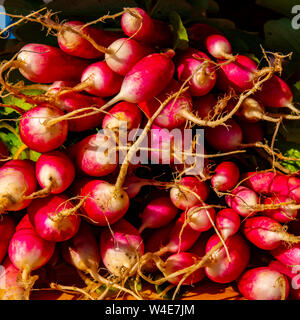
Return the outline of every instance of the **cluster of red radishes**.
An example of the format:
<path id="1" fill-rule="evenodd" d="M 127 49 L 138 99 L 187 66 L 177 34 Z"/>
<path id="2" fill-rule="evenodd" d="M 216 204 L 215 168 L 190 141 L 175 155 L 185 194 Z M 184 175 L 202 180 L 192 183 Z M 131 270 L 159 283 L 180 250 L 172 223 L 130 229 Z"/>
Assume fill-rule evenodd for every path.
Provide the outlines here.
<path id="1" fill-rule="evenodd" d="M 193 46 L 185 50 L 172 50 L 173 30 L 167 23 L 153 19 L 141 8 L 124 9 L 121 19 L 122 32 L 104 31 L 78 21 L 70 21 L 58 26 L 57 40 L 60 48 L 39 44 L 26 44 L 12 60 L 2 63 L 0 82 L 7 91 L 33 104 L 27 112 L 13 105 L 7 106 L 20 113 L 19 132 L 24 147 L 41 153 L 37 161 L 15 159 L 2 162 L 0 173 L 0 260 L 3 264 L 0 285 L 2 299 L 29 299 L 31 290 L 36 280 L 36 272 L 58 254 L 98 287 L 112 288 L 132 295 L 137 299 L 143 299 L 143 293 L 125 284 L 127 279 L 139 279 L 154 284 L 170 283 L 178 288 L 199 283 L 206 277 L 215 282 L 224 284 L 236 281 L 240 292 L 247 299 L 275 300 L 300 297 L 298 275 L 300 267 L 300 227 L 297 216 L 300 199 L 300 180 L 297 174 L 289 175 L 274 171 L 242 172 L 230 159 L 217 161 L 217 166 L 209 171 L 205 168 L 195 176 L 185 173 L 185 166 L 176 164 L 174 148 L 164 149 L 165 145 L 171 146 L 175 135 L 169 130 L 177 128 L 182 130 L 191 123 L 204 129 L 206 143 L 221 156 L 220 152 L 233 152 L 248 144 L 263 141 L 263 121 L 278 121 L 295 115 L 271 113 L 271 108 L 290 109 L 297 113 L 297 109 L 292 105 L 293 95 L 287 84 L 275 74 L 277 68 L 259 69 L 255 61 L 246 56 L 233 53 L 229 42 L 218 30 L 203 24 L 197 24 L 187 29 Z M 149 138 L 152 142 L 146 153 L 158 165 L 168 158 L 171 169 L 181 173 L 176 180 L 167 182 L 138 177 L 134 172 L 142 163 L 131 163 L 133 155 L 141 150 L 142 142 Z M 44 91 L 39 96 L 28 96 L 16 85 L 10 84 L 4 73 L 12 68 L 18 68 L 22 75 Z M 119 164 L 119 151 L 113 147 L 113 140 L 119 146 L 123 135 L 138 128 L 142 129 L 141 135 L 125 148 L 125 156 Z M 134 223 L 130 217 L 137 215 L 130 206 L 139 196 L 143 186 L 150 186 L 151 193 Z M 251 267 L 251 253 L 258 248 L 264 250 L 267 257 L 273 256 L 268 265 Z M 81 138 L 79 142 L 64 148 L 69 132 L 78 132 Z M 4 159 L 10 155 L 0 143 L 0 152 Z M 107 157 L 99 157 L 100 149 L 106 150 Z M 96 298 L 86 288 L 85 297 Z M 126 122 L 126 133 L 122 130 L 120 124 Z M 98 133 L 88 134 L 94 128 L 100 129 Z M 107 131 L 113 131 L 113 138 L 108 136 Z"/>

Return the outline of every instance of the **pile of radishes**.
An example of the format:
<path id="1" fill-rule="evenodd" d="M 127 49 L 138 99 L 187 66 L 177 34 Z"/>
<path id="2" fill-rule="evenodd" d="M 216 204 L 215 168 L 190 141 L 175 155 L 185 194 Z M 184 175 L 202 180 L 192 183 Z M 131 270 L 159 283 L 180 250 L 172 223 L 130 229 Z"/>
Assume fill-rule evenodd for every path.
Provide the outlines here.
<path id="1" fill-rule="evenodd" d="M 258 300 L 300 299 L 300 227 L 298 210 L 300 206 L 300 175 L 282 172 L 274 165 L 267 170 L 245 167 L 239 157 L 244 148 L 264 146 L 264 122 L 269 121 L 279 124 L 285 117 L 289 121 L 299 118 L 299 112 L 293 105 L 293 95 L 288 85 L 280 76 L 281 56 L 275 53 L 268 67 L 260 68 L 251 57 L 233 52 L 230 43 L 220 31 L 203 24 L 196 24 L 186 29 L 193 45 L 184 50 L 173 48 L 174 29 L 165 22 L 153 19 L 141 8 L 126 8 L 121 16 L 121 30 L 117 32 L 97 28 L 79 21 L 69 21 L 57 27 L 57 47 L 34 43 L 26 44 L 13 59 L 2 63 L 0 81 L 7 94 L 11 94 L 32 104 L 32 109 L 25 111 L 14 105 L 2 105 L 20 112 L 17 127 L 23 150 L 29 149 L 41 154 L 36 162 L 12 155 L 0 140 L 1 166 L 0 175 L 0 261 L 2 265 L 0 277 L 0 298 L 5 299 L 30 299 L 43 267 L 53 269 L 62 264 L 71 265 L 84 281 L 82 286 L 68 286 L 63 283 L 48 283 L 48 289 L 62 290 L 67 288 L 87 299 L 113 298 L 126 293 L 137 299 L 147 299 L 138 284 L 158 285 L 168 283 L 174 299 L 179 290 L 210 281 L 222 284 L 233 284 L 244 298 Z M 199 158 L 205 158 L 203 170 L 192 175 L 185 164 L 176 162 L 181 151 L 176 148 L 173 129 L 194 128 L 204 128 L 205 148 Z M 44 90 L 40 95 L 30 96 L 9 80 L 9 71 L 17 68 L 33 87 Z M 140 134 L 124 146 L 121 142 L 125 135 L 140 128 Z M 145 140 L 153 142 L 143 149 Z M 76 133 L 76 143 L 69 143 Z"/>

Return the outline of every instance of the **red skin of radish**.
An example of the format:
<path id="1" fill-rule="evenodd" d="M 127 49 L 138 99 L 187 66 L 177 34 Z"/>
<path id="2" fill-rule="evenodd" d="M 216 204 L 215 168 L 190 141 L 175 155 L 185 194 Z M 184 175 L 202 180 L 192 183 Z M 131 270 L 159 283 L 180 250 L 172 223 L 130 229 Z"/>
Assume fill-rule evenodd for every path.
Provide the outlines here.
<path id="1" fill-rule="evenodd" d="M 228 64 L 225 64 L 218 69 L 217 74 L 217 86 L 223 91 L 227 92 L 232 87 L 238 94 L 246 90 L 251 89 L 253 85 L 252 81 L 255 73 L 257 70 L 257 66 L 255 62 L 250 58 L 242 55 L 237 55 L 236 60 Z M 221 64 L 226 62 L 226 60 L 220 60 L 219 63 Z"/>
<path id="2" fill-rule="evenodd" d="M 50 105 L 42 104 L 27 111 L 22 117 L 19 123 L 20 137 L 23 143 L 27 145 L 31 149 L 35 151 L 43 153 L 49 151 L 56 149 L 62 145 L 65 141 L 67 137 L 68 131 L 68 123 L 64 120 L 57 123 L 53 125 L 47 127 L 44 123 L 45 120 L 50 120 L 56 117 L 63 116 L 64 114 L 62 111 Z"/>
<path id="3" fill-rule="evenodd" d="M 50 196 L 46 198 L 40 199 L 35 199 L 27 209 L 28 214 L 31 222 L 35 230 L 40 237 L 46 240 L 51 241 L 58 242 L 65 241 L 73 237 L 77 232 L 79 228 L 80 222 L 80 217 L 73 213 L 69 215 L 64 217 L 60 220 L 55 221 L 53 218 L 58 217 L 63 210 L 72 209 L 73 205 L 68 201 L 68 197 L 62 194 L 60 195 Z"/>
<path id="4" fill-rule="evenodd" d="M 96 49 L 90 42 L 79 35 L 71 31 L 66 30 L 62 30 L 57 34 L 57 38 L 60 49 L 69 55 L 87 59 L 96 59 L 104 56 L 104 53 Z M 64 22 L 63 26 L 71 27 L 76 29 L 85 35 L 91 38 L 98 44 L 104 47 L 108 47 L 112 42 L 118 39 L 121 35 L 121 33 L 104 30 L 90 26 L 83 27 L 85 23 L 80 21 L 72 21 Z"/>
<path id="5" fill-rule="evenodd" d="M 243 237 L 237 233 L 226 240 L 226 245 L 228 249 L 231 260 L 230 262 L 225 251 L 224 246 L 215 253 L 214 258 L 210 265 L 205 268 L 205 272 L 208 278 L 215 282 L 220 283 L 229 283 L 239 278 L 239 277 L 247 266 L 250 258 L 250 249 L 249 244 L 245 241 Z M 215 233 L 208 241 L 206 247 L 206 254 L 216 245 L 220 242 L 219 238 Z"/>
<path id="6" fill-rule="evenodd" d="M 215 172 L 211 179 L 211 183 L 213 187 L 214 188 L 219 191 L 226 191 L 232 189 L 237 183 L 239 179 L 240 174 L 238 166 L 234 163 L 229 161 L 223 161 L 216 167 Z"/>
<path id="7" fill-rule="evenodd" d="M 113 236 L 108 228 L 102 230 L 100 237 L 100 253 L 104 264 L 109 271 L 113 274 L 117 276 L 121 276 L 123 272 L 133 266 L 137 261 L 137 255 L 144 255 L 144 247 L 143 240 L 140 235 L 138 231 L 135 227 L 125 220 L 121 219 L 111 227 L 113 232 Z"/>
<path id="8" fill-rule="evenodd" d="M 112 138 L 104 134 L 105 133 L 97 132 L 99 133 L 88 136 L 81 141 L 78 145 L 75 151 L 76 163 L 77 168 L 86 174 L 90 176 L 98 177 L 105 176 L 109 174 L 115 170 L 118 164 L 117 153 L 109 149 L 115 145 L 112 142 Z M 105 151 L 105 147 L 110 152 L 106 155 Z"/>
<path id="9" fill-rule="evenodd" d="M 79 230 L 74 237 L 67 241 L 62 243 L 62 255 L 67 262 L 73 265 L 78 269 L 82 271 L 86 272 L 90 269 L 97 272 L 100 262 L 100 255 L 98 242 L 94 234 L 91 226 L 87 222 L 82 222 L 80 226 Z"/>
<path id="10" fill-rule="evenodd" d="M 257 194 L 252 190 L 248 188 L 242 186 L 238 186 L 232 192 L 233 196 L 225 196 L 226 204 L 230 207 L 240 215 L 244 217 L 249 217 L 250 215 L 254 215 L 257 212 L 255 208 L 251 208 L 259 204 L 259 198 Z"/>
<path id="11" fill-rule="evenodd" d="M 75 197 L 79 195 L 80 195 L 81 192 L 83 187 L 89 182 L 93 180 L 93 178 L 91 177 L 81 177 L 76 179 L 75 179 L 71 185 L 66 191 L 67 194 L 71 197 Z"/>
<path id="12" fill-rule="evenodd" d="M 140 215 L 141 221 L 142 219 L 142 224 L 139 230 L 140 234 L 145 228 L 159 228 L 164 226 L 171 222 L 176 216 L 178 212 L 178 210 L 173 204 L 168 196 L 163 197 L 163 196 L 152 200 L 146 206 Z"/>
<path id="13" fill-rule="evenodd" d="M 186 81 L 192 74 L 193 76 L 188 83 L 190 92 L 192 96 L 202 96 L 208 94 L 216 84 L 216 74 L 212 63 L 205 67 L 205 70 L 198 70 L 204 62 L 203 59 L 210 60 L 210 58 L 204 53 L 198 50 L 193 48 L 189 48 L 179 55 L 176 60 L 178 79 L 182 82 Z"/>
<path id="14" fill-rule="evenodd" d="M 142 114 L 137 104 L 126 102 L 119 102 L 121 103 L 117 103 L 114 107 L 110 109 L 109 113 L 105 115 L 102 124 L 102 128 L 112 129 L 121 127 L 122 123 L 122 121 L 126 121 L 127 129 L 129 130 L 137 128 L 139 128 L 142 120 Z"/>
<path id="15" fill-rule="evenodd" d="M 199 118 L 204 119 L 205 119 L 209 118 L 210 112 L 212 112 L 214 108 L 217 103 L 217 100 L 213 94 L 209 93 L 209 94 L 203 96 L 197 97 L 193 97 L 193 108 L 197 114 Z"/>
<path id="16" fill-rule="evenodd" d="M 286 300 L 289 294 L 289 283 L 286 277 L 281 273 L 271 268 L 267 267 L 259 267 L 248 270 L 244 273 L 238 281 L 238 288 L 242 295 L 249 300 Z M 283 284 L 281 284 L 279 280 L 282 280 Z"/>
<path id="17" fill-rule="evenodd" d="M 119 92 L 122 84 L 123 77 L 112 71 L 109 67 L 105 61 L 100 61 L 92 64 L 87 67 L 83 72 L 81 78 L 81 83 L 84 83 L 86 80 L 89 84 L 88 87 L 83 90 L 93 95 L 104 97 L 108 97 L 113 95 Z"/>
<path id="18" fill-rule="evenodd" d="M 40 156 L 36 163 L 36 176 L 39 183 L 42 188 L 48 188 L 53 182 L 53 187 L 51 187 L 50 193 L 54 194 L 58 194 L 66 190 L 70 186 L 73 181 L 75 177 L 75 168 L 71 160 L 66 155 L 59 151 L 54 151 L 45 153 Z"/>
<path id="19" fill-rule="evenodd" d="M 2 167 L 2 165 L 6 162 L 2 161 L 2 160 L 6 159 L 9 155 L 9 153 L 8 149 L 4 143 L 0 140 L 0 167 Z"/>
<path id="20" fill-rule="evenodd" d="M 115 186 L 105 181 L 99 180 L 93 180 L 85 185 L 82 190 L 81 195 L 82 197 L 89 196 L 84 203 L 83 208 L 87 215 L 98 225 L 103 226 L 107 226 L 108 223 L 112 224 L 116 222 L 122 218 L 127 211 L 129 206 L 129 198 L 126 192 L 122 190 L 117 198 L 113 197 L 115 190 Z"/>
<path id="21" fill-rule="evenodd" d="M 197 256 L 202 257 L 205 255 L 205 250 L 207 242 L 211 236 L 211 231 L 213 232 L 215 231 L 210 230 L 209 232 L 205 232 L 200 234 L 200 236 L 190 249 L 187 251 L 190 252 L 197 255 Z"/>
<path id="22" fill-rule="evenodd" d="M 233 210 L 229 208 L 225 209 L 223 209 L 218 212 L 216 218 L 216 226 L 219 231 L 224 239 L 225 240 L 229 238 L 231 236 L 237 233 L 240 227 L 240 216 Z"/>
<path id="23" fill-rule="evenodd" d="M 172 38 L 172 34 L 169 25 L 162 21 L 151 18 L 143 9 L 139 8 L 133 8 L 142 18 L 141 20 L 138 16 L 134 16 L 128 12 L 126 12 L 122 15 L 121 22 L 121 26 L 125 34 L 129 37 L 147 44 L 155 45 L 160 46 L 167 47 L 171 44 Z"/>
<path id="24" fill-rule="evenodd" d="M 255 93 L 255 97 L 263 103 L 267 107 L 272 107 L 277 108 L 286 107 L 292 104 L 293 98 L 293 94 L 290 88 L 286 82 L 279 77 L 274 74 L 271 78 L 263 83 L 261 90 Z"/>
<path id="25" fill-rule="evenodd" d="M 15 231 L 15 225 L 14 221 L 11 217 L 7 216 L 3 216 L 0 221 L 0 263 L 1 263 L 6 255 L 10 240 L 13 235 Z"/>
<path id="26" fill-rule="evenodd" d="M 276 259 L 285 265 L 294 266 L 299 266 L 300 264 L 300 243 L 299 243 L 288 246 L 284 244 L 282 244 L 275 249 L 271 251 L 271 253 L 275 259 Z"/>
<path id="27" fill-rule="evenodd" d="M 107 50 L 113 50 L 113 53 L 106 52 L 105 56 L 105 60 L 107 64 L 115 73 L 125 76 L 137 62 L 154 51 L 152 48 L 139 42 L 129 38 L 119 38 L 110 45 Z"/>
<path id="28" fill-rule="evenodd" d="M 186 121 L 184 117 L 179 114 L 182 109 L 186 109 L 192 112 L 192 102 L 190 94 L 187 92 L 185 92 L 177 98 L 173 98 L 163 109 L 154 121 L 154 124 L 162 128 L 172 129 L 180 127 L 184 125 Z M 150 99 L 146 101 L 139 103 L 140 108 L 143 110 L 147 117 L 152 117 L 153 115 L 160 106 L 161 102 L 165 101 L 169 96 L 174 94 L 180 90 L 181 86 L 179 82 L 174 79 L 172 79 L 165 89 L 157 96 Z"/>
<path id="29" fill-rule="evenodd" d="M 44 265 L 49 261 L 53 254 L 55 249 L 55 242 L 47 241 L 38 236 L 36 232 L 33 227 L 31 228 L 23 228 L 16 231 L 13 236 L 10 242 L 8 251 L 11 262 L 20 270 L 26 270 L 29 272 L 38 269 Z"/>
<path id="30" fill-rule="evenodd" d="M 195 206 L 195 207 L 190 208 L 187 213 L 189 217 L 189 226 L 194 230 L 200 232 L 204 232 L 210 229 L 212 226 L 211 219 L 214 223 L 215 219 L 215 212 L 214 208 L 204 209 L 200 207 Z M 210 216 L 210 220 L 208 216 L 208 214 Z"/>
<path id="31" fill-rule="evenodd" d="M 231 46 L 228 40 L 228 39 L 221 35 L 217 34 L 212 34 L 214 35 L 209 35 L 205 40 L 205 45 L 207 49 L 207 51 L 215 58 L 220 59 L 224 59 L 228 58 L 226 56 L 227 54 L 231 54 L 232 50 Z"/>
<path id="32" fill-rule="evenodd" d="M 274 209 L 269 209 L 264 211 L 264 214 L 282 223 L 287 223 L 293 220 L 297 217 L 298 211 L 297 209 L 290 209 L 288 205 L 284 205 L 280 208 Z M 280 196 L 277 196 L 269 197 L 264 200 L 264 204 L 276 204 L 284 202 L 293 202 L 291 201 L 293 200 L 288 197 L 278 195 Z"/>
<path id="33" fill-rule="evenodd" d="M 242 142 L 243 137 L 242 135 L 242 131 L 240 127 L 236 121 L 232 119 L 230 119 L 224 123 L 230 127 L 225 128 L 224 124 L 213 128 L 209 127 L 205 129 L 205 138 L 208 143 L 215 149 L 219 151 L 226 152 L 232 151 L 238 149 Z"/>
<path id="34" fill-rule="evenodd" d="M 187 210 L 196 205 L 202 204 L 201 202 L 195 195 L 191 193 L 186 190 L 180 189 L 180 186 L 182 186 L 189 189 L 200 197 L 203 202 L 206 201 L 209 194 L 209 189 L 206 183 L 201 181 L 195 177 L 191 176 L 186 176 L 181 179 L 177 186 L 172 187 L 170 191 L 170 196 L 171 200 L 176 207 L 182 210 Z"/>
<path id="35" fill-rule="evenodd" d="M 58 48 L 43 44 L 37 44 L 31 43 L 22 47 L 18 56 L 17 60 L 20 64 L 19 70 L 26 79 L 36 83 L 52 83 L 59 80 L 62 81 L 74 81 L 79 80 L 83 71 L 90 63 L 90 61 L 70 56 Z"/>
<path id="36" fill-rule="evenodd" d="M 35 171 L 34 162 L 29 160 L 11 160 L 6 163 L 0 170 L 0 190 L 3 190 L 0 194 L 1 200 L 5 200 L 5 198 L 11 199 L 12 201 L 8 206 L 4 206 L 2 209 L 10 211 L 18 211 L 23 209 L 27 207 L 32 201 L 30 200 L 23 199 L 23 195 L 27 196 L 36 191 L 37 183 L 35 175 Z"/>
<path id="37" fill-rule="evenodd" d="M 239 124 L 242 131 L 243 141 L 241 142 L 246 143 L 251 143 L 262 142 L 264 138 L 264 130 L 263 126 L 261 122 L 255 122 L 249 123 L 251 122 L 241 121 L 239 118 Z"/>
<path id="38" fill-rule="evenodd" d="M 253 217 L 246 219 L 242 225 L 242 230 L 247 239 L 260 248 L 264 250 L 271 250 L 275 249 L 281 245 L 282 241 L 288 241 L 288 235 L 283 234 L 282 229 L 282 225 L 278 222 L 270 217 L 262 216 L 256 216 L 258 217 Z"/>
<path id="39" fill-rule="evenodd" d="M 164 273 L 167 275 L 171 274 L 175 272 L 191 266 L 195 264 L 195 263 L 199 258 L 198 256 L 192 253 L 188 252 L 180 252 L 169 256 L 165 262 L 165 268 Z M 182 282 L 182 285 L 192 285 L 202 280 L 205 276 L 204 269 L 200 268 L 195 271 Z M 184 274 L 168 279 L 168 281 L 172 284 L 177 285 L 181 280 L 184 276 Z"/>

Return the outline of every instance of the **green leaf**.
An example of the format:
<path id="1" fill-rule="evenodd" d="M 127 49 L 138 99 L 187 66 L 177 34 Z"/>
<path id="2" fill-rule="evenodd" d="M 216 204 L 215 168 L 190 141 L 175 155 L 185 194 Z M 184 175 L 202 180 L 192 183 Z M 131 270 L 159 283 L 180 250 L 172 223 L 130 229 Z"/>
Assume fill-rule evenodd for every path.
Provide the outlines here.
<path id="1" fill-rule="evenodd" d="M 281 164 L 292 172 L 298 172 L 300 169 L 300 161 L 282 161 Z M 293 148 L 291 148 L 284 153 L 284 156 L 292 158 L 300 159 L 300 147 L 299 149 Z"/>
<path id="2" fill-rule="evenodd" d="M 298 4 L 299 4 L 299 0 L 256 0 L 256 4 L 266 8 L 270 9 L 288 17 L 291 17 L 292 15 L 291 11 L 294 6 Z"/>
<path id="3" fill-rule="evenodd" d="M 169 16 L 172 27 L 173 26 L 175 33 L 174 31 L 175 36 L 174 45 L 174 49 L 179 49 L 183 50 L 187 49 L 189 45 L 189 41 L 187 32 L 178 13 L 174 11 L 172 11 Z"/>

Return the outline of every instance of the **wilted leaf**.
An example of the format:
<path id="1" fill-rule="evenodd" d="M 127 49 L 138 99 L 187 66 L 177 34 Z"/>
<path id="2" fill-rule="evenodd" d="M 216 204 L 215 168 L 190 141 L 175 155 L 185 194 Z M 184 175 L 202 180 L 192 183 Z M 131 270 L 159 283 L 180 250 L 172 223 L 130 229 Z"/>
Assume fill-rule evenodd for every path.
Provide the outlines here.
<path id="1" fill-rule="evenodd" d="M 189 45 L 189 41 L 187 32 L 181 20 L 180 16 L 177 12 L 173 11 L 170 14 L 170 21 L 172 26 L 173 26 L 175 37 L 174 45 L 174 49 L 178 49 L 176 48 L 183 50 L 187 49 Z"/>

